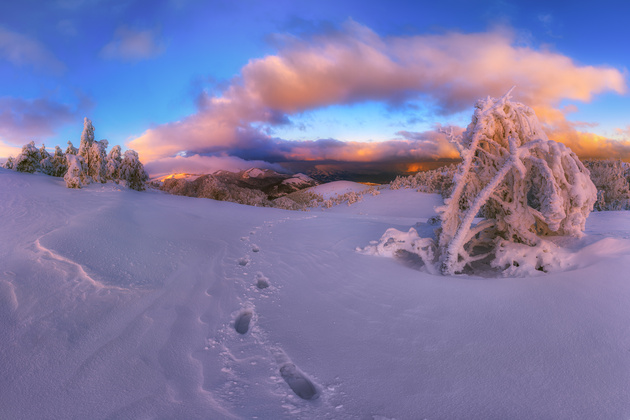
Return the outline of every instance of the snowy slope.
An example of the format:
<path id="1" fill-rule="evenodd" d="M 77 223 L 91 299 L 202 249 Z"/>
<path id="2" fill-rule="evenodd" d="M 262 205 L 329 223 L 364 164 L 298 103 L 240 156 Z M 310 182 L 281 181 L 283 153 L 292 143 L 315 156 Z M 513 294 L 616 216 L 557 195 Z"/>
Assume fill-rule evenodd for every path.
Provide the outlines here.
<path id="1" fill-rule="evenodd" d="M 74 191 L 63 187 L 63 180 L 0 170 L 0 370 L 3 380 L 0 395 L 0 418 L 23 419 L 43 418 L 316 419 L 518 418 L 627 418 L 630 414 L 630 281 L 630 212 L 592 213 L 583 239 L 566 243 L 578 258 L 574 270 L 532 278 L 485 279 L 465 276 L 445 277 L 427 275 L 409 263 L 361 254 L 354 250 L 378 239 L 389 226 L 403 230 L 430 217 L 440 197 L 407 190 L 383 191 L 377 196 L 365 195 L 362 202 L 309 212 L 291 212 L 147 192 L 126 191 L 108 183 Z"/>

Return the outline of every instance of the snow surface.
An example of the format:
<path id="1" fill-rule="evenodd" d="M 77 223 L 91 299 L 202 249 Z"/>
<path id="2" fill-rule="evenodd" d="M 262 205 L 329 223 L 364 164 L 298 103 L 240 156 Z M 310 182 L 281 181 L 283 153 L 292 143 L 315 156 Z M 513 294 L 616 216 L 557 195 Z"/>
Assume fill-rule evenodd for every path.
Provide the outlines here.
<path id="1" fill-rule="evenodd" d="M 630 417 L 630 212 L 600 212 L 589 216 L 585 238 L 567 240 L 567 249 L 582 256 L 573 270 L 531 278 L 488 278 L 428 275 L 409 262 L 360 254 L 354 250 L 378 239 L 390 226 L 405 232 L 411 225 L 424 226 L 440 197 L 408 190 L 383 190 L 379 196 L 364 195 L 362 202 L 309 212 L 294 212 L 124 189 L 112 184 L 93 184 L 82 190 L 65 189 L 62 179 L 0 170 L 0 419 L 129 419 L 134 418 L 183 419 L 366 419 L 626 418 Z"/>
<path id="2" fill-rule="evenodd" d="M 282 181 L 282 184 L 300 184 L 309 183 L 314 181 L 315 180 L 307 175 L 301 173 L 297 173 L 290 178 Z"/>
<path id="3" fill-rule="evenodd" d="M 258 168 L 252 168 L 245 171 L 244 176 L 245 178 L 252 177 L 250 178 L 255 178 L 264 177 L 265 173 L 264 171 Z"/>

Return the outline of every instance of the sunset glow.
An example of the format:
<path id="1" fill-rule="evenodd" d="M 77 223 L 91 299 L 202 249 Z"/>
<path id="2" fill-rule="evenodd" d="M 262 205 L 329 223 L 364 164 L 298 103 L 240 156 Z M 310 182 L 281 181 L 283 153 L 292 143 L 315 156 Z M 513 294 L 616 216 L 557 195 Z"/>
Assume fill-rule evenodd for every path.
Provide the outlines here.
<path id="1" fill-rule="evenodd" d="M 93 119 L 97 137 L 136 151 L 152 173 L 188 172 L 222 167 L 271 166 L 291 161 L 398 162 L 410 168 L 423 168 L 421 162 L 458 158 L 458 154 L 442 132 L 449 125 L 461 133 L 469 122 L 475 101 L 488 95 L 498 97 L 515 85 L 514 99 L 533 107 L 551 138 L 567 144 L 581 157 L 630 159 L 630 101 L 627 96 L 627 57 L 614 48 L 630 31 L 611 10 L 583 11 L 527 2 L 473 7 L 464 2 L 428 6 L 406 1 L 392 2 L 386 9 L 357 2 L 313 2 L 308 4 L 248 2 L 165 1 L 153 8 L 134 1 L 60 0 L 43 4 L 35 14 L 28 2 L 5 2 L 0 8 L 0 72 L 5 88 L 0 97 L 0 158 L 15 155 L 26 141 L 65 148 L 68 139 L 78 145 L 84 115 Z M 614 103 L 614 115 L 601 120 Z M 582 28 L 589 21 L 588 35 Z"/>

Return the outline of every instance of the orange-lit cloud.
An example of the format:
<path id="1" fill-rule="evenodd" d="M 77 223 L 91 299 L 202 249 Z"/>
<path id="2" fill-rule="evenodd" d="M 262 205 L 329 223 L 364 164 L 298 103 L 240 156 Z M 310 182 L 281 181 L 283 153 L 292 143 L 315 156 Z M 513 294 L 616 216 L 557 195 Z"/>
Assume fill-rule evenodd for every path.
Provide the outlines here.
<path id="1" fill-rule="evenodd" d="M 557 109 L 542 107 L 535 107 L 534 109 L 538 118 L 544 125 L 547 136 L 551 139 L 565 144 L 582 159 L 619 159 L 630 161 L 630 143 L 627 139 L 629 133 L 619 132 L 626 140 L 617 140 L 608 138 L 585 130 L 592 128 L 597 124 L 579 122 L 575 122 L 567 120 L 567 114 L 574 111 L 574 107 L 569 107 L 561 110 Z"/>
<path id="2" fill-rule="evenodd" d="M 342 30 L 305 40 L 285 37 L 283 46 L 277 54 L 250 61 L 219 96 L 201 95 L 198 112 L 182 120 L 150 129 L 129 143 L 145 161 L 171 156 L 183 151 L 192 154 L 229 153 L 245 158 L 288 160 L 328 160 L 365 161 L 415 157 L 432 158 L 453 156 L 454 150 L 438 133 L 392 133 L 392 141 L 383 143 L 337 142 L 331 140 L 293 142 L 270 137 L 266 128 L 288 123 L 290 115 L 334 104 L 350 104 L 370 100 L 396 105 L 419 99 L 429 103 L 442 113 L 447 114 L 470 108 L 480 97 L 501 95 L 514 85 L 518 86 L 514 99 L 543 110 L 552 110 L 563 100 L 588 101 L 601 92 L 625 93 L 626 89 L 624 74 L 615 68 L 578 65 L 566 56 L 550 51 L 515 45 L 514 36 L 508 30 L 474 34 L 451 33 L 440 35 L 385 38 L 350 20 Z"/>

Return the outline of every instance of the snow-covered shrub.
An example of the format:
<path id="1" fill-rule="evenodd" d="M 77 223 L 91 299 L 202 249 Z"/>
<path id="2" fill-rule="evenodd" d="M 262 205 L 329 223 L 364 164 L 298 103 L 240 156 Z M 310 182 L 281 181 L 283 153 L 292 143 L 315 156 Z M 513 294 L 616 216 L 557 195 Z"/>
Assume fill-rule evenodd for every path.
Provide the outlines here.
<path id="1" fill-rule="evenodd" d="M 31 142 L 23 146 L 21 153 L 17 156 L 14 162 L 13 166 L 16 171 L 21 172 L 25 172 L 32 173 L 41 170 L 40 161 L 42 160 L 40 152 L 35 146 L 33 140 Z"/>
<path id="2" fill-rule="evenodd" d="M 87 183 L 88 183 L 86 166 L 83 158 L 79 155 L 66 154 L 66 161 L 68 169 L 64 177 L 64 179 L 68 188 L 80 188 Z"/>
<path id="3" fill-rule="evenodd" d="M 463 135 L 451 138 L 461 154 L 462 161 L 454 178 L 453 193 L 437 211 L 442 222 L 431 252 L 416 252 L 427 266 L 433 265 L 444 274 L 460 273 L 472 269 L 478 260 L 511 274 L 528 274 L 533 270 L 546 271 L 554 267 L 543 265 L 550 260 L 540 257 L 551 248 L 545 237 L 556 235 L 580 235 L 596 200 L 596 189 L 589 177 L 589 172 L 570 149 L 547 138 L 533 111 L 523 104 L 510 101 L 510 92 L 500 99 L 488 98 L 477 102 L 472 120 Z M 396 242 L 390 238 L 397 236 L 391 233 L 380 239 L 409 252 L 409 244 L 403 239 Z M 523 258 L 522 246 L 528 246 L 527 258 Z M 475 218 L 480 214 L 484 219 L 475 224 Z"/>
<path id="4" fill-rule="evenodd" d="M 133 150 L 127 150 L 125 153 L 119 169 L 119 179 L 125 183 L 130 188 L 138 191 L 142 191 L 146 188 L 145 184 L 148 179 L 148 175 L 139 159 L 137 152 Z"/>
<path id="5" fill-rule="evenodd" d="M 10 170 L 14 169 L 14 158 L 11 156 L 10 155 L 5 163 L 4 163 L 3 167 Z"/>
<path id="6" fill-rule="evenodd" d="M 630 169 L 628 164 L 619 160 L 593 160 L 583 162 L 590 172 L 590 176 L 598 191 L 598 198 L 594 208 L 599 211 L 608 210 L 619 210 L 630 209 L 630 190 L 628 180 L 630 173 Z"/>

